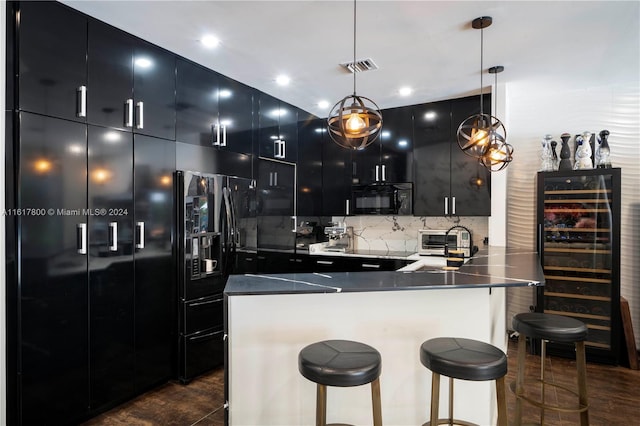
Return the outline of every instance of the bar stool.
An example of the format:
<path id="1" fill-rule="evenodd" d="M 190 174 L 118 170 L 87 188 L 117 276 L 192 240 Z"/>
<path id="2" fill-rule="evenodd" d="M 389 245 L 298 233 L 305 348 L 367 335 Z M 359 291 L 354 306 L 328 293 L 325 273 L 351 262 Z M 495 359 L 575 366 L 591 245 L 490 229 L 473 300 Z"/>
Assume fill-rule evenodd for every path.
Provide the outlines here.
<path id="1" fill-rule="evenodd" d="M 371 383 L 373 414 L 373 426 L 382 426 L 380 388 L 379 377 L 381 373 L 381 354 L 371 346 L 358 342 L 346 340 L 327 340 L 308 345 L 299 352 L 298 361 L 298 367 L 301 374 L 309 380 L 317 384 L 316 413 L 316 426 L 326 426 L 326 404 L 327 386 L 347 387 L 358 386 Z"/>
<path id="2" fill-rule="evenodd" d="M 551 410 L 563 412 L 580 412 L 580 425 L 585 426 L 589 424 L 588 411 L 588 402 L 586 378 L 586 369 L 585 342 L 588 332 L 587 326 L 582 322 L 576 319 L 560 315 L 541 313 L 521 313 L 514 316 L 512 320 L 512 328 L 519 333 L 517 369 L 517 375 L 515 383 L 510 383 L 510 388 L 516 396 L 516 412 L 515 424 L 520 425 L 522 421 L 522 401 L 525 401 L 541 409 L 541 424 L 544 424 L 544 410 Z M 550 341 L 575 344 L 578 388 L 577 392 L 573 389 L 545 380 L 544 367 L 546 341 Z M 535 339 L 541 339 L 541 376 L 539 381 L 541 385 L 541 398 L 537 399 L 526 395 L 524 378 L 525 368 L 526 338 Z M 545 385 L 547 385 L 562 389 L 578 397 L 578 405 L 573 407 L 547 404 L 545 400 Z"/>
<path id="3" fill-rule="evenodd" d="M 507 372 L 507 358 L 504 352 L 492 345 L 475 340 L 462 338 L 441 337 L 428 340 L 422 343 L 420 350 L 420 359 L 422 364 L 432 371 L 432 381 L 430 421 L 423 425 L 453 424 L 471 426 L 478 426 L 473 423 L 454 419 L 453 412 L 453 379 L 477 381 L 495 380 L 498 406 L 498 425 L 507 426 L 507 411 L 505 385 L 505 376 Z M 440 378 L 441 375 L 449 377 L 449 417 L 445 419 L 438 419 Z"/>

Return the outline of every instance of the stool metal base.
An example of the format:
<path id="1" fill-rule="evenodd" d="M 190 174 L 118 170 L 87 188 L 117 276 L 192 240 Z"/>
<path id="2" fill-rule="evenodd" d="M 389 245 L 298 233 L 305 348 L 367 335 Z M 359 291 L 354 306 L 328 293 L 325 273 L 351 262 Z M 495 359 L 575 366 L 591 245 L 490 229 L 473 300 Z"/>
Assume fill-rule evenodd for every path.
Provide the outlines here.
<path id="1" fill-rule="evenodd" d="M 516 398 L 516 407 L 515 426 L 521 426 L 522 418 L 522 400 L 540 409 L 541 424 L 544 425 L 544 411 L 548 410 L 567 413 L 580 413 L 580 426 L 589 426 L 588 407 L 588 401 L 586 379 L 586 357 L 584 340 L 575 342 L 576 352 L 576 364 L 578 376 L 578 391 L 559 384 L 545 380 L 545 373 L 544 369 L 546 341 L 541 340 L 541 375 L 539 380 L 535 381 L 541 385 L 541 399 L 533 398 L 525 394 L 524 372 L 525 366 L 526 344 L 526 336 L 520 332 L 518 344 L 517 377 L 515 382 L 511 382 L 509 386 Z M 553 405 L 545 402 L 545 389 L 548 385 L 563 390 L 576 396 L 578 400 L 576 404 L 571 406 L 565 405 Z"/>
<path id="2" fill-rule="evenodd" d="M 344 424 L 335 424 L 327 425 L 326 420 L 326 411 L 327 385 L 317 384 L 316 411 L 316 426 L 339 426 Z M 373 426 L 382 426 L 381 403 L 380 382 L 378 378 L 371 382 L 371 392 L 373 411 Z"/>

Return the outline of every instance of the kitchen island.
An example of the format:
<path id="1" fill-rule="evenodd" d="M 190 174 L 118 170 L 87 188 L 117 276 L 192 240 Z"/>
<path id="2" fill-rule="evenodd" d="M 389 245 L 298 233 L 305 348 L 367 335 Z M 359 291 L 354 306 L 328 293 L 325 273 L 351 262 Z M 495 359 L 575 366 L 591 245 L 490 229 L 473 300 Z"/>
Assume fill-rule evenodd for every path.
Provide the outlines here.
<path id="1" fill-rule="evenodd" d="M 308 344 L 325 339 L 342 339 L 357 340 L 375 347 L 382 355 L 381 391 L 383 423 L 396 426 L 423 424 L 428 418 L 431 374 L 419 361 L 419 347 L 423 341 L 440 335 L 471 338 L 491 343 L 506 351 L 505 287 L 543 286 L 544 279 L 536 252 L 499 248 L 489 248 L 478 253 L 457 270 L 446 270 L 433 263 L 444 263 L 444 259 L 419 258 L 405 271 L 310 274 L 238 275 L 230 276 L 225 292 L 226 326 L 228 350 L 226 366 L 230 425 L 313 425 L 315 417 L 315 384 L 301 376 L 297 367 L 298 351 Z M 456 417 L 483 424 L 495 424 L 495 388 L 492 382 L 468 382 L 456 381 Z M 327 420 L 332 422 L 371 424 L 370 387 L 361 386 L 354 388 L 329 388 Z M 442 381 L 441 395 L 447 395 L 448 381 Z M 445 410 L 447 398 L 441 398 L 441 410 Z"/>

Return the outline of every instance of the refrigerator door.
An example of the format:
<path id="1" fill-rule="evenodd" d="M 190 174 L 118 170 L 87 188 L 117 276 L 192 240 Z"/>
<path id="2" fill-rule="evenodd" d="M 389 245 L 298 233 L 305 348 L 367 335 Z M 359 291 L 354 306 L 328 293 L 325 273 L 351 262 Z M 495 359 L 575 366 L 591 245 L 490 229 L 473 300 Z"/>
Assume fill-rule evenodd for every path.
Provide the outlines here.
<path id="1" fill-rule="evenodd" d="M 256 272 L 257 232 L 256 203 L 256 187 L 250 179 L 233 177 L 229 177 L 226 189 L 231 218 L 231 230 L 230 234 L 233 247 L 234 255 L 231 263 L 232 267 L 228 273 L 247 273 Z"/>

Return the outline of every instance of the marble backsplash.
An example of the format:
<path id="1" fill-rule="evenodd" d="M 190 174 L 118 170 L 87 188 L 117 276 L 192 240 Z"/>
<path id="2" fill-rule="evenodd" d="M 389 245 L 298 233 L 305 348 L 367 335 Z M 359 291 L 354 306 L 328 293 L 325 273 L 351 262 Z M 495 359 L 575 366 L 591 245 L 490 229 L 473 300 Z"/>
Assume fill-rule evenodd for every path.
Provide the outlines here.
<path id="1" fill-rule="evenodd" d="M 488 217 L 458 217 L 454 218 L 442 217 L 394 216 L 364 216 L 333 217 L 332 220 L 336 222 L 346 222 L 346 226 L 353 226 L 356 250 L 396 251 L 417 252 L 418 229 L 442 229 L 446 230 L 455 225 L 461 225 L 467 227 L 472 233 L 473 244 L 481 248 L 483 239 L 488 236 Z"/>

